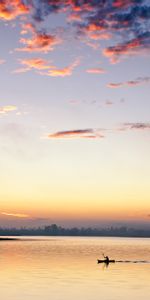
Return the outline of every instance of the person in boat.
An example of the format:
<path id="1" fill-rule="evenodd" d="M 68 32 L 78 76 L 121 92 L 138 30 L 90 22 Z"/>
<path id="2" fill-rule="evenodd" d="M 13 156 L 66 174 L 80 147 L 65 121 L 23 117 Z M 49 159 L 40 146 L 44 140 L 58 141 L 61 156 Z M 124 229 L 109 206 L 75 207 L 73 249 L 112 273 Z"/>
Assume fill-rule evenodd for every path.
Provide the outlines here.
<path id="1" fill-rule="evenodd" d="M 104 255 L 104 256 L 106 263 L 109 263 L 109 257 Z"/>

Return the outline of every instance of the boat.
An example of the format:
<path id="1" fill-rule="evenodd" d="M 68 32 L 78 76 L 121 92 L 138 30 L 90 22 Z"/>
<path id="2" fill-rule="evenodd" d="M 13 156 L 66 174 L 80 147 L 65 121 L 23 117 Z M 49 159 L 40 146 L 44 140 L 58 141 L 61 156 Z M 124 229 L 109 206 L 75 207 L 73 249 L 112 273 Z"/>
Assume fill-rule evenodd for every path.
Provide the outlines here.
<path id="1" fill-rule="evenodd" d="M 115 263 L 115 260 L 108 259 L 110 260 L 106 259 L 97 259 L 97 263 L 100 264 L 98 263 L 103 263 L 107 264 L 111 263 Z"/>

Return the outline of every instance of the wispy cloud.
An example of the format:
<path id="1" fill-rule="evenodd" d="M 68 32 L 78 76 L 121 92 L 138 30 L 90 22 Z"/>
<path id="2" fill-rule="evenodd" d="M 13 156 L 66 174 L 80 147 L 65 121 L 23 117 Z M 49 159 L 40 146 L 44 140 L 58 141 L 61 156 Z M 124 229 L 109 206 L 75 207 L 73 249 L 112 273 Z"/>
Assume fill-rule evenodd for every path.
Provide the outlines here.
<path id="1" fill-rule="evenodd" d="M 42 73 L 44 74 L 52 77 L 62 77 L 71 76 L 73 72 L 74 69 L 79 65 L 80 61 L 81 60 L 77 59 L 75 61 L 66 67 L 59 69 L 55 66 L 52 67 L 54 68 L 50 68 L 50 71 L 49 69 L 46 73 Z"/>
<path id="2" fill-rule="evenodd" d="M 146 77 L 139 77 L 134 80 L 127 81 L 123 82 L 115 83 L 110 83 L 107 85 L 109 88 L 113 88 L 126 87 L 126 86 L 131 87 L 138 86 L 138 85 L 150 83 L 150 77 L 148 76 Z"/>
<path id="3" fill-rule="evenodd" d="M 4 59 L 0 59 L 0 65 L 6 62 L 5 61 Z"/>
<path id="4" fill-rule="evenodd" d="M 44 60 L 46 59 L 38 58 L 33 58 L 29 59 L 25 59 L 19 60 L 20 64 L 24 66 L 23 68 L 19 68 L 14 71 L 13 73 L 21 73 L 29 71 L 34 69 L 35 70 L 46 70 L 54 67 L 50 65 L 49 65 L 48 61 Z"/>
<path id="5" fill-rule="evenodd" d="M 29 59 L 25 59 L 19 60 L 20 64 L 24 66 L 13 71 L 13 73 L 23 73 L 28 71 L 35 70 L 37 74 L 44 75 L 54 77 L 62 77 L 71 76 L 73 72 L 74 69 L 79 65 L 80 61 L 81 60 L 77 59 L 69 65 L 63 68 L 58 68 L 52 63 L 42 58 L 33 58 Z"/>
<path id="6" fill-rule="evenodd" d="M 58 36 L 53 34 L 49 34 L 47 33 L 43 30 L 38 31 L 33 24 L 28 23 L 23 29 L 24 31 L 20 32 L 25 34 L 29 31 L 31 32 L 32 36 L 29 38 L 21 38 L 20 41 L 21 44 L 26 45 L 22 47 L 16 49 L 16 51 L 27 52 L 42 52 L 46 53 L 50 51 L 54 50 L 54 46 L 60 43 L 61 43 L 60 37 L 59 39 Z"/>
<path id="7" fill-rule="evenodd" d="M 16 106 L 12 105 L 8 105 L 6 106 L 0 107 L 0 114 L 6 114 L 10 112 L 15 111 L 18 109 Z"/>
<path id="8" fill-rule="evenodd" d="M 128 41 L 122 43 L 115 46 L 109 47 L 105 49 L 104 48 L 103 54 L 110 59 L 110 62 L 114 64 L 115 63 L 119 61 L 120 61 L 121 57 L 124 56 L 128 56 L 140 54 L 142 52 L 148 53 L 150 48 L 150 32 L 148 31 L 147 31 Z"/>
<path id="9" fill-rule="evenodd" d="M 67 18 L 67 21 L 70 22 L 81 22 L 82 21 L 82 17 L 77 13 L 79 12 L 73 12 L 69 14 Z"/>
<path id="10" fill-rule="evenodd" d="M 107 87 L 112 88 L 118 88 L 124 86 L 124 83 L 120 83 L 122 82 L 118 83 L 109 83 L 108 82 Z"/>
<path id="11" fill-rule="evenodd" d="M 81 101 L 76 99 L 71 99 L 67 102 L 72 105 L 77 105 L 81 103 Z"/>
<path id="12" fill-rule="evenodd" d="M 150 130 L 150 123 L 138 122 L 128 122 L 122 124 L 118 127 L 116 127 L 116 129 L 111 128 L 95 129 L 90 128 L 88 129 L 79 129 L 71 130 L 59 131 L 52 133 L 49 134 L 44 137 L 47 139 L 67 139 L 98 139 L 105 138 L 105 136 L 104 132 L 110 133 L 120 131 L 120 132 L 136 130 L 139 131 L 143 131 Z M 107 101 L 106 100 L 105 105 L 113 105 L 113 102 Z"/>
<path id="13" fill-rule="evenodd" d="M 28 218 L 29 216 L 30 215 L 18 213 L 13 213 L 1 212 L 1 214 L 9 217 L 22 218 Z"/>
<path id="14" fill-rule="evenodd" d="M 30 33 L 34 34 L 36 30 L 34 25 L 32 24 L 34 23 L 28 22 L 24 23 L 22 23 L 21 26 L 21 30 L 20 34 L 22 35 L 26 35 L 26 34 Z"/>
<path id="15" fill-rule="evenodd" d="M 150 123 L 139 122 L 135 123 L 129 123 L 131 122 L 122 124 L 122 127 L 121 125 L 120 130 L 143 130 L 141 131 L 146 130 L 150 130 Z"/>
<path id="16" fill-rule="evenodd" d="M 49 134 L 48 137 L 50 139 L 95 139 L 104 138 L 104 136 L 100 130 L 92 129 L 78 129 L 76 130 L 60 131 L 53 133 Z"/>
<path id="17" fill-rule="evenodd" d="M 86 72 L 92 74 L 101 74 L 106 73 L 106 70 L 102 68 L 89 68 L 91 69 L 87 69 Z"/>
<path id="18" fill-rule="evenodd" d="M 81 33 L 86 35 L 89 39 L 94 40 L 106 40 L 110 39 L 112 35 L 110 34 L 112 33 L 107 32 L 105 27 L 102 23 L 100 24 L 92 22 L 90 23 L 89 21 L 89 24 L 85 26 L 81 26 L 80 29 L 80 31 Z"/>
<path id="19" fill-rule="evenodd" d="M 132 4 L 132 1 L 130 0 L 114 0 L 113 2 L 113 6 L 117 8 L 121 8 L 128 7 Z"/>
<path id="20" fill-rule="evenodd" d="M 105 102 L 106 107 L 107 106 L 111 106 L 115 103 L 113 101 L 107 100 Z"/>

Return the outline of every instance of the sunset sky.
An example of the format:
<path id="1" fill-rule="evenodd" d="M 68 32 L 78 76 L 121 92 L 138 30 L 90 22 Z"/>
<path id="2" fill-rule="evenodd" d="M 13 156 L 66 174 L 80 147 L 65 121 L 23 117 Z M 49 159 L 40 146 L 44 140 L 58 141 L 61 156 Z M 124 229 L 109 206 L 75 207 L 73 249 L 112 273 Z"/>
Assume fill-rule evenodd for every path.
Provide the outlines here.
<path id="1" fill-rule="evenodd" d="M 108 224 L 150 224 L 150 86 L 150 1 L 144 0 L 0 0 L 0 130 L 0 226 L 42 225 L 54 222 L 63 225 L 84 225 L 97 226 L 103 223 Z"/>

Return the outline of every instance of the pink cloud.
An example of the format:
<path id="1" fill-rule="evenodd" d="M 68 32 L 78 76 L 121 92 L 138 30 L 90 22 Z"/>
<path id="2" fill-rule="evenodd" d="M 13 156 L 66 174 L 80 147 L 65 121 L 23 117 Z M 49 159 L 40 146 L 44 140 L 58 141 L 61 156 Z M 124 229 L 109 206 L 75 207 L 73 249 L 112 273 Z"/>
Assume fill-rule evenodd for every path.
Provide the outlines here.
<path id="1" fill-rule="evenodd" d="M 87 73 L 96 74 L 101 74 L 106 73 L 106 70 L 102 68 L 90 68 L 92 69 L 87 69 L 86 71 Z"/>
<path id="2" fill-rule="evenodd" d="M 101 134 L 99 130 L 89 129 L 77 129 L 79 130 L 75 130 L 61 131 L 50 134 L 48 136 L 49 139 L 92 139 L 103 138 L 104 136 L 105 135 Z"/>
<path id="3" fill-rule="evenodd" d="M 46 70 L 54 67 L 50 65 L 49 64 L 45 59 L 39 58 L 32 58 L 30 59 L 24 59 L 20 60 L 20 63 L 24 66 L 23 68 L 19 68 L 14 71 L 14 73 L 21 73 L 29 71 L 33 69 L 36 70 Z"/>
<path id="4" fill-rule="evenodd" d="M 48 70 L 48 72 L 44 74 L 46 75 L 54 77 L 62 77 L 71 76 L 75 67 L 77 67 L 79 64 L 79 60 L 75 60 L 73 63 L 66 67 L 61 69 L 57 69 L 56 67 L 53 67 L 53 69 Z"/>
<path id="5" fill-rule="evenodd" d="M 0 64 L 4 64 L 5 62 L 5 60 L 1 59 L 0 60 Z"/>
<path id="6" fill-rule="evenodd" d="M 21 34 L 24 35 L 29 33 L 30 32 L 34 34 L 35 32 L 35 28 L 32 23 L 28 23 L 30 22 L 21 24 Z"/>
<path id="7" fill-rule="evenodd" d="M 81 22 L 82 20 L 82 19 L 81 15 L 80 15 L 76 13 L 73 12 L 69 14 L 67 18 L 67 21 L 70 22 Z"/>
<path id="8" fill-rule="evenodd" d="M 122 8 L 130 6 L 132 4 L 132 0 L 114 0 L 113 2 L 113 6 L 117 8 Z"/>
<path id="9" fill-rule="evenodd" d="M 107 84 L 107 87 L 112 88 L 118 88 L 123 86 L 125 84 L 123 83 L 111 83 Z"/>
<path id="10" fill-rule="evenodd" d="M 111 38 L 112 36 L 110 33 L 106 32 L 88 32 L 88 35 L 90 39 L 97 40 L 107 40 Z"/>
<path id="11" fill-rule="evenodd" d="M 25 46 L 21 48 L 17 48 L 16 51 L 27 52 L 42 52 L 46 53 L 53 50 L 55 45 L 60 44 L 62 40 L 55 35 L 48 34 L 43 31 L 37 31 L 33 25 L 29 23 L 26 23 L 22 28 L 21 34 L 26 34 L 29 32 L 33 33 L 31 38 L 22 38 L 20 39 L 20 43 L 25 45 Z"/>
<path id="12" fill-rule="evenodd" d="M 99 25 L 101 24 L 89 23 L 88 25 L 83 27 L 82 29 L 81 27 L 81 33 L 86 35 L 89 39 L 97 41 L 98 40 L 107 40 L 111 38 L 112 36 L 112 34 L 110 32 L 106 31 L 105 25 L 103 24 Z"/>
<path id="13" fill-rule="evenodd" d="M 32 58 L 30 59 L 24 59 L 20 60 L 21 65 L 23 65 L 23 68 L 19 68 L 14 71 L 13 73 L 23 73 L 32 70 L 34 70 L 39 73 L 38 74 L 50 76 L 55 77 L 62 77 L 71 76 L 75 67 L 77 67 L 79 64 L 79 59 L 75 60 L 72 64 L 68 65 L 68 66 L 61 69 L 58 69 L 55 65 L 51 64 L 46 60 L 41 58 Z"/>
<path id="14" fill-rule="evenodd" d="M 69 100 L 69 104 L 73 105 L 77 105 L 81 102 L 79 100 L 71 99 L 73 100 Z"/>
<path id="15" fill-rule="evenodd" d="M 149 46 L 149 41 L 150 35 L 147 31 L 146 33 L 139 35 L 139 36 L 121 44 L 119 44 L 115 46 L 109 47 L 103 50 L 103 54 L 111 60 L 109 61 L 113 64 L 116 63 L 120 60 L 121 56 L 126 56 L 137 55 L 141 53 L 141 51 L 147 51 Z"/>
<path id="16" fill-rule="evenodd" d="M 112 101 L 108 100 L 106 100 L 105 103 L 106 106 L 110 106 L 114 104 Z"/>
<path id="17" fill-rule="evenodd" d="M 7 21 L 15 19 L 16 17 L 21 15 L 28 14 L 29 12 L 29 7 L 26 5 L 20 0 L 3 0 L 1 1 L 0 2 L 0 19 L 7 20 Z"/>

